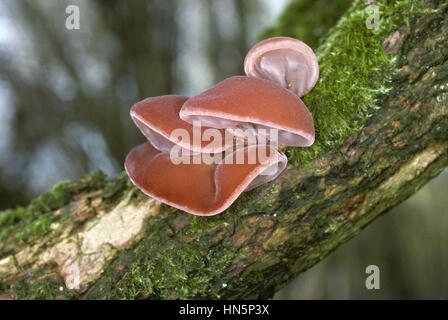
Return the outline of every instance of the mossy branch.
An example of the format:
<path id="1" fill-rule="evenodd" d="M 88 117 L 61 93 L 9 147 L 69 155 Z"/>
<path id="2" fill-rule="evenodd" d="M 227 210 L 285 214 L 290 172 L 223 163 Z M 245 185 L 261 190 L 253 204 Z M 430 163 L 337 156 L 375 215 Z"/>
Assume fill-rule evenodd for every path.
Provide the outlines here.
<path id="1" fill-rule="evenodd" d="M 212 217 L 196 217 L 159 203 L 145 196 L 132 185 L 126 175 L 107 181 L 102 173 L 92 174 L 77 182 L 64 182 L 26 207 L 0 213 L 0 293 L 7 298 L 269 298 L 290 280 L 322 259 L 380 215 L 407 198 L 443 170 L 448 163 L 448 114 L 447 101 L 448 79 L 448 6 L 441 1 L 375 1 L 380 8 L 381 24 L 377 29 L 366 29 L 366 3 L 357 0 L 322 41 L 318 53 L 322 72 L 318 85 L 305 99 L 316 121 L 317 143 L 312 149 L 290 148 L 288 154 L 291 163 L 284 174 L 276 183 L 260 187 L 243 195 L 225 213 Z M 282 21 L 269 35 L 295 35 L 287 32 L 300 15 L 292 5 L 282 17 Z"/>

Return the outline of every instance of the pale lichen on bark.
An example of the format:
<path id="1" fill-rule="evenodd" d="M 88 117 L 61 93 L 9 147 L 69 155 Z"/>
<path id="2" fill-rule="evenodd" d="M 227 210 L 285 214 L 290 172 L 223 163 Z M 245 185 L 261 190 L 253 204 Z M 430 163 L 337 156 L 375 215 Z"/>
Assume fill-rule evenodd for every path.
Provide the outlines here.
<path id="1" fill-rule="evenodd" d="M 36 270 L 54 262 L 57 266 L 58 271 L 68 289 L 72 289 L 82 292 L 86 290 L 90 282 L 97 280 L 103 271 L 105 265 L 114 258 L 118 250 L 123 250 L 133 243 L 138 242 L 144 234 L 145 228 L 145 222 L 148 216 L 155 215 L 160 204 L 152 199 L 135 204 L 129 201 L 134 192 L 129 192 L 126 198 L 117 204 L 112 210 L 98 214 L 87 222 L 81 231 L 73 234 L 68 233 L 73 229 L 66 226 L 63 232 L 51 241 L 56 244 L 50 246 L 44 241 L 25 247 L 14 255 L 10 255 L 0 260 L 0 278 L 9 278 L 20 274 L 21 270 L 16 265 L 26 266 L 30 270 Z M 73 210 L 73 214 L 77 215 L 77 210 Z"/>

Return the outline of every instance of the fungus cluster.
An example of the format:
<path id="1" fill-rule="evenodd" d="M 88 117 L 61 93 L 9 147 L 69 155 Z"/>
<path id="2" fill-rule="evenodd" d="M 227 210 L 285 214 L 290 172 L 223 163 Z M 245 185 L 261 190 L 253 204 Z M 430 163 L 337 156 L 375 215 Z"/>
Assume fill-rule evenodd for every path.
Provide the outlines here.
<path id="1" fill-rule="evenodd" d="M 130 116 L 149 142 L 131 149 L 125 161 L 125 168 L 132 182 L 146 194 L 162 202 L 192 214 L 206 216 L 218 214 L 230 206 L 242 192 L 277 178 L 287 165 L 287 158 L 276 146 L 311 146 L 314 141 L 314 127 L 312 117 L 300 97 L 311 90 L 317 82 L 319 71 L 316 57 L 311 49 L 301 41 L 284 36 L 261 41 L 248 52 L 244 62 L 245 76 L 234 76 L 224 80 L 202 93 L 190 98 L 178 95 L 170 95 L 148 98 L 137 103 L 131 109 Z"/>

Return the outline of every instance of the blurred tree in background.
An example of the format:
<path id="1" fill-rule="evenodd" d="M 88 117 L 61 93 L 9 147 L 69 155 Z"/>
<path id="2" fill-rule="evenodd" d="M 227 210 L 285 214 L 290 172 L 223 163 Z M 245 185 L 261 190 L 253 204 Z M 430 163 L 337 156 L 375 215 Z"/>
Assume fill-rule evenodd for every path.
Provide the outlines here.
<path id="1" fill-rule="evenodd" d="M 244 56 L 263 24 L 260 20 L 267 7 L 257 0 L 241 1 L 174 0 L 90 1 L 24 1 L 1 0 L 0 7 L 0 121 L 2 140 L 0 147 L 1 189 L 0 209 L 24 204 L 59 180 L 77 178 L 99 167 L 109 175 L 115 175 L 123 169 L 124 158 L 131 147 L 145 140 L 131 121 L 129 111 L 132 104 L 147 97 L 173 93 L 192 95 L 231 75 L 241 74 Z M 80 7 L 80 30 L 65 29 L 66 8 L 71 3 Z"/>
<path id="2" fill-rule="evenodd" d="M 76 179 L 99 167 L 112 177 L 122 171 L 124 158 L 131 147 L 145 140 L 129 118 L 129 108 L 136 102 L 147 97 L 173 93 L 193 95 L 232 75 L 242 74 L 243 56 L 260 35 L 267 37 L 279 30 L 288 30 L 287 36 L 298 37 L 316 48 L 321 38 L 349 6 L 351 0 L 292 0 L 293 12 L 303 11 L 302 23 L 294 29 L 288 29 L 288 8 L 283 12 L 280 23 L 270 29 L 265 28 L 274 23 L 276 13 L 286 1 L 252 0 L 149 0 L 145 1 L 77 0 L 0 0 L 0 210 L 22 204 L 62 179 Z M 410 199 L 376 222 L 357 237 L 277 294 L 276 298 L 448 298 L 448 277 L 444 272 L 448 267 L 446 196 L 448 178 L 446 172 Z M 381 290 L 371 292 L 364 287 L 365 267 L 370 264 L 379 265 L 381 272 Z M 78 5 L 81 13 L 81 30 L 65 29 L 65 8 L 70 4 Z"/>

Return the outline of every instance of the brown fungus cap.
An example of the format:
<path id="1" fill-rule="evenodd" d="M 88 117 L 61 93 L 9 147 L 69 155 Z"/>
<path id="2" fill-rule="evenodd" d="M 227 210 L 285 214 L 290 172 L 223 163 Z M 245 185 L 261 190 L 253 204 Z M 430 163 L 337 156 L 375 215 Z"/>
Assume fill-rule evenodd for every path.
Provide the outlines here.
<path id="1" fill-rule="evenodd" d="M 148 195 L 162 202 L 192 214 L 206 216 L 218 214 L 228 208 L 242 192 L 274 179 L 283 171 L 287 162 L 287 157 L 270 146 L 249 146 L 235 150 L 227 155 L 223 153 L 221 160 L 217 163 L 207 164 L 203 161 L 198 164 L 194 164 L 192 158 L 189 164 L 175 164 L 170 157 L 169 153 L 160 152 L 149 143 L 145 143 L 132 149 L 125 160 L 125 168 L 132 182 L 141 190 Z M 258 152 L 260 147 L 266 147 L 265 153 L 267 157 L 260 156 Z M 256 155 L 253 162 L 248 161 L 250 153 Z M 245 162 L 240 164 L 238 160 L 242 154 Z"/>
<path id="2" fill-rule="evenodd" d="M 178 145 L 183 148 L 196 152 L 211 153 L 217 153 L 221 152 L 231 145 L 232 141 L 228 141 L 226 146 L 224 130 L 219 130 L 218 134 L 224 138 L 215 144 L 212 137 L 209 142 L 205 139 L 198 139 L 194 141 L 194 129 L 192 125 L 180 119 L 179 112 L 184 102 L 188 100 L 188 97 L 177 95 L 166 95 L 155 97 L 147 98 L 135 104 L 131 109 L 130 113 L 133 120 L 140 130 L 154 147 L 160 151 L 169 152 L 174 145 Z M 211 129 L 216 131 L 216 129 L 207 127 L 197 128 L 197 137 L 202 137 L 205 131 Z M 177 132 L 186 133 L 185 138 L 177 134 Z"/>
<path id="3" fill-rule="evenodd" d="M 314 127 L 311 114 L 299 97 L 286 89 L 270 81 L 253 77 L 235 76 L 222 81 L 210 89 L 187 100 L 180 110 L 180 118 L 190 123 L 199 119 L 203 124 L 216 128 L 234 130 L 240 128 L 245 129 L 249 125 L 257 129 L 267 129 L 271 128 L 278 129 L 278 143 L 290 146 L 308 146 L 314 143 Z"/>
<path id="4" fill-rule="evenodd" d="M 248 76 L 260 78 L 272 81 L 293 92 L 300 97 L 309 92 L 315 85 L 319 76 L 319 69 L 317 59 L 312 49 L 302 41 L 287 37 L 274 37 L 262 41 L 253 46 L 247 54 L 244 63 L 245 72 Z"/>

